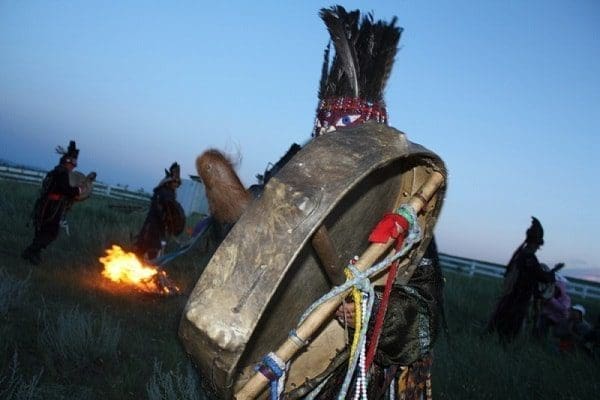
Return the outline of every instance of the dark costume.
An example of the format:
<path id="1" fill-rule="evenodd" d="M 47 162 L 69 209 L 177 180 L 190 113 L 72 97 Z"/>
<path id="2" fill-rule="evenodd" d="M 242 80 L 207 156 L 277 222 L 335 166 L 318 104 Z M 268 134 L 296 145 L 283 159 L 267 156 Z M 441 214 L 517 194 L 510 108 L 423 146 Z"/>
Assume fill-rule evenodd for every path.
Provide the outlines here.
<path id="1" fill-rule="evenodd" d="M 422 395 L 424 399 L 431 398 L 431 368 L 433 359 L 431 351 L 442 325 L 443 311 L 443 279 L 435 242 L 433 239 L 425 254 L 407 285 L 393 285 L 385 319 L 374 361 L 370 370 L 371 377 L 368 388 L 368 399 L 379 399 L 389 393 L 390 385 L 394 385 L 394 391 L 399 399 L 420 399 Z M 346 373 L 347 364 L 336 370 L 316 399 L 336 399 Z M 372 315 L 376 315 L 380 304 L 382 288 L 376 286 L 376 299 Z M 374 318 L 371 318 L 367 339 L 367 348 L 372 338 Z M 354 392 L 349 390 L 347 398 L 353 398 Z"/>
<path id="2" fill-rule="evenodd" d="M 335 55 L 330 66 L 329 58 L 330 46 L 326 47 L 319 92 L 319 106 L 312 136 L 317 136 L 339 130 L 336 134 L 343 134 L 343 128 L 357 125 L 369 121 L 387 124 L 387 115 L 383 98 L 383 92 L 391 71 L 402 29 L 396 26 L 396 17 L 389 22 L 374 21 L 370 14 L 361 18 L 359 11 L 347 13 L 340 5 L 329 9 L 322 9 L 320 15 L 326 24 L 335 47 Z M 415 399 L 428 392 L 426 386 L 432 361 L 431 351 L 439 330 L 443 301 L 442 297 L 443 281 L 435 244 L 433 239 L 426 253 L 408 284 L 393 286 L 371 373 L 369 399 L 377 399 L 384 395 L 392 379 L 399 381 L 398 399 Z M 343 362 L 341 366 L 334 361 L 329 367 L 328 380 L 317 398 L 324 399 L 337 398 L 347 367 Z M 266 182 L 301 148 L 295 143 L 281 160 L 259 177 L 259 184 L 252 186 L 249 190 L 254 197 L 260 196 Z M 289 394 L 289 398 L 302 398 L 321 381 L 307 383 Z M 211 176 L 204 176 L 204 167 L 199 166 L 198 172 L 204 182 Z"/>
<path id="3" fill-rule="evenodd" d="M 322 9 L 320 15 L 326 24 L 335 48 L 335 54 L 330 68 L 329 63 L 329 45 L 326 50 L 319 92 L 319 103 L 313 137 L 335 131 L 343 135 L 343 128 L 371 121 L 387 124 L 388 119 L 383 96 L 385 85 L 390 75 L 402 29 L 395 26 L 397 19 L 393 18 L 389 23 L 374 20 L 371 14 L 363 15 L 362 20 L 358 10 L 347 12 L 342 6 L 335 6 L 329 9 Z M 368 386 L 368 399 L 380 399 L 388 392 L 391 382 L 396 382 L 394 390 L 396 398 L 407 399 L 430 398 L 430 384 L 431 352 L 438 333 L 443 315 L 443 280 L 435 242 L 433 239 L 407 285 L 393 284 L 373 364 L 369 372 L 371 377 Z M 317 398 L 322 399 L 337 398 L 347 368 L 345 364 L 335 370 Z M 373 326 L 383 288 L 376 286 L 377 297 L 372 314 L 367 340 L 372 340 Z M 355 391 L 351 389 L 346 396 L 351 399 Z"/>
<path id="4" fill-rule="evenodd" d="M 153 259 L 157 257 L 166 243 L 167 235 L 179 235 L 183 230 L 185 226 L 185 215 L 183 209 L 176 199 L 176 188 L 181 184 L 180 173 L 180 168 L 177 163 L 173 163 L 169 171 L 165 170 L 165 177 L 154 189 L 149 210 L 143 225 L 135 240 L 134 251 L 138 256 Z"/>
<path id="5" fill-rule="evenodd" d="M 518 335 L 528 313 L 531 300 L 537 288 L 539 283 L 552 283 L 555 279 L 554 272 L 544 270 L 535 255 L 539 246 L 543 244 L 543 228 L 537 219 L 533 217 L 531 226 L 528 230 L 526 240 L 514 253 L 507 267 L 505 279 L 504 292 L 493 312 L 487 327 L 487 332 L 498 332 L 502 340 L 512 340 Z"/>
<path id="6" fill-rule="evenodd" d="M 32 219 L 35 231 L 33 241 L 22 253 L 22 257 L 35 264 L 39 264 L 41 260 L 40 256 L 41 250 L 45 248 L 58 237 L 61 221 L 81 191 L 80 187 L 70 185 L 69 176 L 70 172 L 77 164 L 78 150 L 74 141 L 71 141 L 66 151 L 60 146 L 56 148 L 57 153 L 62 154 L 59 164 L 47 174 L 42 183 L 42 187 L 32 213 Z"/>

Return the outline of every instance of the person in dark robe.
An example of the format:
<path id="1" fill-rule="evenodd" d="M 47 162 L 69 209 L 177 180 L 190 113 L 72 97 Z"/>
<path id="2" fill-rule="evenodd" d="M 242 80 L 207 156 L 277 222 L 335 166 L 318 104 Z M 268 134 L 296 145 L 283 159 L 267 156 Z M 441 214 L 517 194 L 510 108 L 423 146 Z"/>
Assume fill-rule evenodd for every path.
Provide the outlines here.
<path id="1" fill-rule="evenodd" d="M 183 209 L 176 199 L 176 189 L 181 185 L 180 170 L 180 166 L 175 162 L 170 166 L 169 170 L 165 170 L 165 176 L 153 190 L 150 206 L 144 222 L 140 231 L 136 237 L 134 247 L 134 252 L 141 258 L 151 260 L 158 257 L 166 244 L 168 235 L 179 235 L 183 230 L 185 226 L 185 215 Z"/>
<path id="2" fill-rule="evenodd" d="M 374 21 L 371 14 L 361 16 L 359 10 L 348 12 L 341 6 L 335 6 L 329 9 L 322 9 L 320 14 L 330 32 L 336 53 L 330 67 L 329 60 L 330 45 L 326 47 L 319 92 L 319 104 L 312 137 L 336 131 L 342 134 L 344 128 L 358 125 L 368 121 L 387 124 L 387 113 L 383 97 L 385 85 L 390 75 L 402 29 L 396 26 L 396 17 L 389 22 Z M 418 263 L 415 273 L 406 285 L 393 285 L 375 359 L 370 372 L 372 378 L 369 384 L 369 399 L 380 399 L 388 391 L 390 380 L 398 382 L 397 398 L 409 400 L 431 395 L 430 374 L 432 359 L 432 349 L 439 331 L 443 314 L 443 280 L 435 243 L 433 239 L 425 255 Z M 219 223 L 232 225 L 247 206 L 251 196 L 259 197 L 265 184 L 302 147 L 294 143 L 281 160 L 259 177 L 259 183 L 245 190 L 237 178 L 231 176 L 234 172 L 230 164 L 215 156 L 215 150 L 209 150 L 197 159 L 198 174 L 207 187 L 207 196 L 212 215 Z M 333 367 L 326 384 L 317 398 L 322 399 L 336 398 L 347 367 L 343 364 L 338 367 Z M 289 398 L 302 398 L 320 382 L 311 382 L 289 394 Z M 351 37 L 353 61 L 346 60 L 342 37 Z M 345 304 L 338 309 L 338 316 L 353 312 L 354 304 Z M 360 71 L 358 76 L 348 76 L 348 62 L 357 62 L 353 71 Z M 233 197 L 226 193 L 243 193 L 242 201 L 231 204 Z M 348 315 L 343 318 L 351 324 L 352 316 Z M 378 287 L 375 291 L 381 296 L 382 288 Z M 372 314 L 377 313 L 377 304 Z M 353 396 L 352 389 L 347 395 Z M 227 218 L 235 213 L 235 218 Z"/>
<path id="3" fill-rule="evenodd" d="M 321 9 L 320 15 L 327 27 L 334 45 L 335 53 L 331 67 L 329 63 L 329 45 L 326 50 L 319 92 L 319 104 L 313 137 L 336 131 L 343 135 L 344 128 L 358 125 L 370 121 L 387 125 L 388 116 L 383 95 L 386 82 L 390 75 L 402 29 L 396 26 L 397 18 L 393 18 L 390 22 L 374 21 L 371 14 L 363 15 L 357 10 L 348 12 L 341 6 Z M 393 284 L 375 356 L 369 372 L 368 399 L 379 399 L 389 395 L 391 382 L 395 382 L 394 390 L 396 398 L 409 399 L 431 398 L 431 383 L 432 349 L 443 323 L 443 279 L 434 238 L 407 284 Z M 343 364 L 334 371 L 316 399 L 337 399 L 341 384 L 346 374 L 347 365 Z M 339 320 L 353 327 L 354 303 L 344 303 L 336 311 Z M 372 341 L 374 318 L 378 311 L 383 287 L 375 287 L 376 297 L 366 340 Z M 348 391 L 347 398 L 354 398 L 357 387 Z M 352 78 L 352 70 L 356 71 L 356 76 Z"/>
<path id="4" fill-rule="evenodd" d="M 61 146 L 56 147 L 56 152 L 61 155 L 58 165 L 45 176 L 39 196 L 35 203 L 32 218 L 34 229 L 34 238 L 30 245 L 25 248 L 21 255 L 26 260 L 35 265 L 41 264 L 41 251 L 44 249 L 58 237 L 61 223 L 73 203 L 82 192 L 82 188 L 78 186 L 71 186 L 69 177 L 71 172 L 76 168 L 79 152 L 74 141 L 70 141 L 67 151 Z"/>
<path id="5" fill-rule="evenodd" d="M 543 235 L 543 227 L 537 218 L 532 217 L 532 222 L 526 233 L 526 239 L 515 251 L 507 267 L 507 272 L 505 277 L 504 292 L 497 304 L 486 327 L 486 331 L 490 333 L 497 332 L 502 341 L 509 342 L 516 338 L 521 330 L 527 315 L 533 295 L 540 283 L 553 283 L 555 279 L 555 272 L 544 270 L 534 253 L 544 244 Z"/>

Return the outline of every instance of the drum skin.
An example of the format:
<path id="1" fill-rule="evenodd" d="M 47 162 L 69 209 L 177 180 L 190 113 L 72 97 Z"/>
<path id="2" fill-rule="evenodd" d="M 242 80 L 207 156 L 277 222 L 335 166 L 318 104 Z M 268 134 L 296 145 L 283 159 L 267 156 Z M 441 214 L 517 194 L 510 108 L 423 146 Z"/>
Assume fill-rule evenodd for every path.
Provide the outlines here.
<path id="1" fill-rule="evenodd" d="M 270 180 L 261 196 L 251 204 L 214 254 L 188 299 L 178 332 L 184 345 L 195 361 L 204 379 L 220 398 L 230 398 L 254 373 L 253 368 L 268 352 L 275 351 L 296 326 L 301 315 L 309 305 L 331 289 L 331 285 L 311 244 L 310 238 L 320 226 L 326 227 L 342 265 L 367 249 L 369 233 L 384 214 L 392 211 L 411 197 L 435 170 L 446 174 L 444 164 L 438 156 L 421 146 L 408 141 L 402 132 L 381 124 L 368 123 L 331 133 L 315 138 L 302 149 Z M 292 360 L 286 387 L 287 392 L 320 373 L 345 345 L 343 328 L 333 318 L 315 336 L 305 351 Z M 429 242 L 442 205 L 445 191 L 443 186 L 429 202 L 418 218 L 424 234 L 423 240 L 409 252 L 402 263 L 410 263 L 421 258 Z"/>
<path id="2" fill-rule="evenodd" d="M 79 196 L 74 200 L 81 201 L 88 199 L 92 193 L 93 187 L 93 180 L 90 180 L 87 176 L 82 173 L 78 171 L 71 171 L 69 174 L 69 182 L 71 186 L 78 186 L 81 188 L 81 192 Z"/>

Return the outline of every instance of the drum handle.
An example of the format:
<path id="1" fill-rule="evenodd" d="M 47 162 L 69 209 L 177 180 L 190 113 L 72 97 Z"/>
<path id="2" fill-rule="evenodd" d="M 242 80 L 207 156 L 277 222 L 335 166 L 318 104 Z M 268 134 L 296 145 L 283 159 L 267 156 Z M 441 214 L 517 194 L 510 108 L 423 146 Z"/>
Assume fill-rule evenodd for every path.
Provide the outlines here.
<path id="1" fill-rule="evenodd" d="M 338 307 L 346 296 L 346 293 L 342 293 L 319 306 L 304 321 L 296 330 L 296 334 L 300 339 L 310 338 L 330 317 Z M 418 214 L 432 197 L 444 181 L 444 174 L 434 170 L 428 179 L 414 195 L 407 202 L 415 211 Z M 380 258 L 395 241 L 395 239 L 391 238 L 385 243 L 372 243 L 356 262 L 355 266 L 359 271 L 364 271 L 374 264 L 376 260 Z M 270 381 L 261 373 L 255 373 L 238 392 L 233 396 L 237 400 L 244 400 L 255 399 L 263 390 Z M 300 348 L 293 339 L 288 338 L 279 348 L 275 353 L 285 364 L 290 360 Z"/>

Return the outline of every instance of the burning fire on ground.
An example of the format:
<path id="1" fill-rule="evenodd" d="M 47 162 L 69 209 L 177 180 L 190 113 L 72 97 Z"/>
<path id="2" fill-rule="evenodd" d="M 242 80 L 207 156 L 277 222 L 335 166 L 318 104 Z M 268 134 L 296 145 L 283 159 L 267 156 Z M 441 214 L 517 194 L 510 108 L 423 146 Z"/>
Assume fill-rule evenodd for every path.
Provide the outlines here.
<path id="1" fill-rule="evenodd" d="M 114 245 L 105 251 L 107 255 L 98 259 L 104 265 L 103 276 L 115 282 L 130 285 L 144 292 L 163 295 L 174 295 L 179 293 L 179 289 L 167 276 L 165 271 L 154 266 L 145 264 L 132 252 L 125 252 L 119 245 Z"/>

